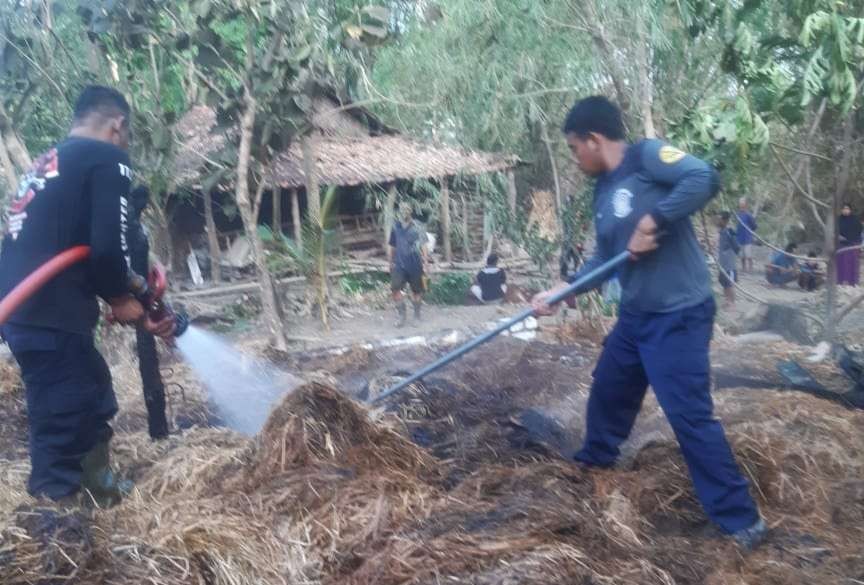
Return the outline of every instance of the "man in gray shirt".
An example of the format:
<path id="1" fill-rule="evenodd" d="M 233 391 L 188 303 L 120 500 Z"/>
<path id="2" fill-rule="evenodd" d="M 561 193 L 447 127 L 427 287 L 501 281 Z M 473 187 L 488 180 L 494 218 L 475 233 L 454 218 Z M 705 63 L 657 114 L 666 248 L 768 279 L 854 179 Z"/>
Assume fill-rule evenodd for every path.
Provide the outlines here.
<path id="1" fill-rule="evenodd" d="M 695 492 L 710 519 L 748 551 L 761 543 L 767 531 L 727 442 L 721 423 L 714 417 L 710 388 L 709 348 L 716 310 L 707 267 L 689 216 L 703 207 L 719 190 L 719 176 L 708 164 L 656 139 L 627 144 L 620 109 L 604 97 L 589 97 L 575 104 L 563 126 L 567 141 L 581 170 L 596 180 L 593 203 L 597 248 L 595 254 L 570 282 L 628 249 L 634 259 L 616 271 L 623 291 L 618 322 L 605 343 L 595 371 L 587 407 L 585 442 L 574 458 L 585 466 L 609 467 L 615 464 L 621 445 L 629 436 L 649 384 L 674 431 L 694 483 Z M 533 304 L 537 315 L 551 315 L 556 311 L 545 300 L 564 286 L 536 295 Z M 584 287 L 583 292 L 602 285 L 602 277 Z"/>
<path id="2" fill-rule="evenodd" d="M 407 311 L 403 293 L 406 283 L 410 286 L 413 296 L 414 317 L 418 322 L 421 318 L 422 296 L 424 292 L 424 268 L 427 257 L 427 238 L 425 230 L 412 216 L 411 204 L 403 203 L 399 209 L 399 218 L 395 221 L 390 234 L 388 253 L 391 271 L 391 289 L 397 312 L 397 328 L 405 325 Z"/>

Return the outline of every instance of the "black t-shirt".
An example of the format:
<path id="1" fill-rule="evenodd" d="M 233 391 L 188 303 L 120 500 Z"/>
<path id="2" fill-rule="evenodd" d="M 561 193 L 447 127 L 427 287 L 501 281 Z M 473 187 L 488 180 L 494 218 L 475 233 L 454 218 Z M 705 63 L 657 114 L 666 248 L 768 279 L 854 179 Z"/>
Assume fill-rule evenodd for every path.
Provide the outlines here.
<path id="1" fill-rule="evenodd" d="M 505 272 L 501 269 L 496 267 L 486 267 L 477 274 L 477 280 L 480 287 L 483 300 L 487 302 L 497 300 L 503 297 L 504 293 L 502 287 L 506 282 Z"/>
<path id="2" fill-rule="evenodd" d="M 20 183 L 18 192 L 5 209 L 3 246 L 0 255 L 0 295 L 4 296 L 26 277 L 51 258 L 73 246 L 86 245 L 92 247 L 89 259 L 66 269 L 29 298 L 10 318 L 8 322 L 90 335 L 98 320 L 98 295 L 107 300 L 128 293 L 129 258 L 126 238 L 128 197 L 131 179 L 131 170 L 128 154 L 109 143 L 85 138 L 70 137 L 37 159 Z"/>

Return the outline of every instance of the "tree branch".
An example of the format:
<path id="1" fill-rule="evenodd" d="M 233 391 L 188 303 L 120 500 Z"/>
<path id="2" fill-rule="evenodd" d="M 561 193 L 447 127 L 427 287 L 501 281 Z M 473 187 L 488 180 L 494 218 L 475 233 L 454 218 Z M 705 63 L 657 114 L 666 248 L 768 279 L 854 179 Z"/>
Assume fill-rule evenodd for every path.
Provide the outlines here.
<path id="1" fill-rule="evenodd" d="M 0 32 L 0 39 L 1 39 L 11 46 L 27 61 L 40 73 L 40 75 L 50 83 L 61 97 L 63 104 L 64 102 L 71 111 L 71 105 L 67 99 L 66 95 L 54 79 L 34 60 L 16 44 L 11 41 L 6 35 Z"/>
<path id="2" fill-rule="evenodd" d="M 776 148 L 773 144 L 769 144 L 769 146 L 787 176 L 793 183 L 803 197 L 812 203 L 829 210 L 832 207 L 827 204 L 814 198 L 804 189 L 793 175 L 787 164 L 785 162 L 779 155 Z"/>
<path id="3" fill-rule="evenodd" d="M 792 147 L 773 142 L 768 142 L 771 146 L 799 154 L 807 156 L 828 162 L 834 162 L 834 159 L 827 156 L 816 153 L 810 152 Z"/>

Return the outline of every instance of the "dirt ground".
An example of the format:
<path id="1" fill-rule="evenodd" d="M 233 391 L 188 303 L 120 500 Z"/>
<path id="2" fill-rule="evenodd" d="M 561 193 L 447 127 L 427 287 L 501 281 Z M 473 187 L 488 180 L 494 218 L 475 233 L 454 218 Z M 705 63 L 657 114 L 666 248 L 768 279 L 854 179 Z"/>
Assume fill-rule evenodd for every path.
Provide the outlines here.
<path id="1" fill-rule="evenodd" d="M 615 584 L 746 585 L 816 583 L 851 585 L 864 579 L 860 550 L 864 497 L 861 491 L 863 414 L 801 393 L 785 390 L 773 367 L 778 359 L 806 357 L 808 349 L 781 342 L 766 343 L 759 353 L 721 334 L 715 344 L 715 378 L 731 372 L 752 378 L 755 387 L 716 388 L 716 408 L 771 529 L 770 539 L 761 550 L 745 558 L 709 524 L 694 496 L 685 467 L 665 419 L 650 394 L 616 470 L 588 472 L 575 466 L 569 458 L 582 434 L 585 401 L 601 332 L 574 323 L 545 331 L 532 343 L 502 337 L 386 403 L 383 411 L 359 406 L 397 378 L 436 357 L 445 347 L 428 345 L 350 350 L 340 354 L 300 353 L 281 358 L 280 366 L 327 385 L 307 385 L 285 398 L 258 437 L 250 439 L 207 426 L 206 399 L 182 364 L 175 364 L 173 380 L 185 383 L 184 395 L 171 394 L 173 419 L 194 423 L 158 445 L 143 436 L 144 420 L 131 362 L 114 362 L 121 408 L 114 449 L 117 466 L 137 484 L 135 494 L 115 510 L 49 515 L 22 492 L 27 472 L 23 401 L 11 387 L 3 405 L 0 514 L 8 525 L 0 541 L 0 577 L 3 583 L 320 584 Z M 825 363 L 810 368 L 824 386 L 842 388 L 843 380 Z"/>

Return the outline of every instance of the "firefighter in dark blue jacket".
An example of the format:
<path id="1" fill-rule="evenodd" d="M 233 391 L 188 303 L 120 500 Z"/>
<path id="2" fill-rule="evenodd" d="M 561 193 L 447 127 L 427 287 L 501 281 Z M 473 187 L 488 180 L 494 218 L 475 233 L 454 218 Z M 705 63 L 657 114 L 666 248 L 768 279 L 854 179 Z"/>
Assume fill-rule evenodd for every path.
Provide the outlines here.
<path id="1" fill-rule="evenodd" d="M 710 519 L 746 549 L 752 549 L 763 540 L 767 530 L 729 447 L 721 423 L 714 417 L 710 388 L 709 346 L 712 335 L 715 307 L 709 273 L 689 217 L 703 206 L 720 190 L 718 175 L 708 164 L 656 139 L 627 144 L 620 109 L 604 97 L 589 97 L 576 103 L 563 126 L 567 142 L 582 171 L 596 180 L 593 204 L 596 234 L 596 253 L 570 282 L 627 249 L 634 259 L 616 272 L 622 288 L 620 318 L 606 341 L 595 371 L 587 407 L 585 442 L 575 459 L 588 466 L 609 467 L 615 463 L 622 443 L 629 436 L 649 383 L 678 439 L 698 497 Z M 556 310 L 544 301 L 564 286 L 536 295 L 533 305 L 539 315 L 551 315 Z M 583 293 L 603 284 L 600 279 L 584 287 Z"/>

